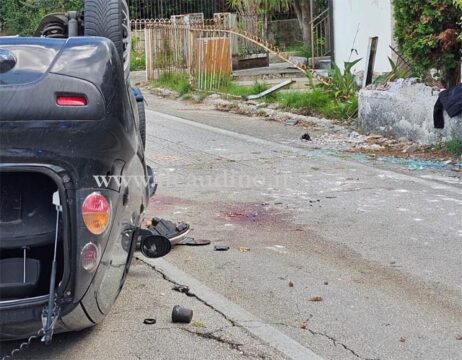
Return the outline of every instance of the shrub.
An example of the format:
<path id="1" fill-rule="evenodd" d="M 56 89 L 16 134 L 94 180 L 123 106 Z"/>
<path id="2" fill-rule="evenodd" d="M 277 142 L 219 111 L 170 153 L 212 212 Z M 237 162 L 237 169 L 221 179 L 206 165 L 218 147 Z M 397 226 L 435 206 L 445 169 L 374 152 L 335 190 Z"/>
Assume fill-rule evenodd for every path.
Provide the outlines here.
<path id="1" fill-rule="evenodd" d="M 450 153 L 454 155 L 461 155 L 462 153 L 462 140 L 457 138 L 454 134 L 453 134 L 452 138 L 448 141 L 445 144 L 446 150 Z"/>
<path id="2" fill-rule="evenodd" d="M 0 0 L 0 22 L 5 29 L 7 33 L 11 34 L 28 35 L 32 35 L 35 31 L 42 17 L 49 13 L 70 10 L 83 10 L 83 0 L 4 0 Z"/>
<path id="3" fill-rule="evenodd" d="M 412 61 L 416 72 L 424 78 L 428 76 L 430 69 L 437 69 L 441 74 L 444 84 L 448 87 L 456 85 L 460 80 L 461 39 L 460 41 L 461 30 L 458 24 L 461 17 L 461 10 L 454 4 L 460 0 L 393 0 L 396 21 L 395 34 L 401 53 Z"/>

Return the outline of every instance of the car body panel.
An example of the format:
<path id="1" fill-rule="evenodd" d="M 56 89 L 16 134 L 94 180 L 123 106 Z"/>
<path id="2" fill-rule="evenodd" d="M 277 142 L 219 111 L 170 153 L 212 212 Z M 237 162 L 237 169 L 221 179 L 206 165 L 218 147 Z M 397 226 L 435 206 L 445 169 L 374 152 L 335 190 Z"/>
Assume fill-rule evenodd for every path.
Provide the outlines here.
<path id="1" fill-rule="evenodd" d="M 138 129 L 138 115 L 134 94 L 124 76 L 122 65 L 112 42 L 103 38 L 72 38 L 63 40 L 35 38 L 0 38 L 0 49 L 5 49 L 18 59 L 17 64 L 12 70 L 0 74 L 0 176 L 3 171 L 20 171 L 43 172 L 54 179 L 59 187 L 65 219 L 65 274 L 57 290 L 62 318 L 57 324 L 56 332 L 82 329 L 100 322 L 109 311 L 122 288 L 133 253 L 135 235 L 140 226 L 142 215 L 148 204 L 149 192 L 146 179 L 148 175 L 144 157 L 144 151 Z M 47 299 L 41 298 L 6 303 L 0 300 L 0 339 L 12 339 L 30 336 L 41 327 L 41 313 Z M 92 235 L 83 222 L 81 207 L 86 197 L 93 192 L 99 192 L 109 200 L 111 207 L 111 223 L 102 235 Z M 86 272 L 80 265 L 80 253 L 87 242 L 97 243 L 103 255 L 95 272 Z M 56 104 L 56 97 L 62 95 L 84 95 L 89 100 L 86 107 L 61 107 Z M 99 187 L 95 176 L 122 176 L 131 181 L 118 183 L 112 182 L 108 186 Z M 35 60 L 25 58 L 31 54 L 39 54 Z"/>

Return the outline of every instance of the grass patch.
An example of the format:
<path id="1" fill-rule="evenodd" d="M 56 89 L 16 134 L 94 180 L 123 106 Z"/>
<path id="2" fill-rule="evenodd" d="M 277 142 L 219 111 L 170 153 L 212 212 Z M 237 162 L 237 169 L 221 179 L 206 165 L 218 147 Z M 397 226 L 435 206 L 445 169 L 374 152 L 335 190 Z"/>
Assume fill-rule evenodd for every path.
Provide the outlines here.
<path id="1" fill-rule="evenodd" d="M 276 101 L 287 109 L 308 111 L 315 115 L 320 115 L 327 118 L 334 119 L 348 119 L 356 115 L 358 105 L 356 97 L 346 100 L 335 99 L 335 97 L 324 91 L 316 89 L 310 91 L 291 91 L 277 94 Z"/>
<path id="2" fill-rule="evenodd" d="M 188 93 L 192 90 L 190 83 L 188 74 L 184 73 L 174 72 L 165 72 L 160 75 L 158 79 L 153 82 L 154 86 L 165 88 L 177 92 L 182 96 Z"/>
<path id="3" fill-rule="evenodd" d="M 268 85 L 263 83 L 257 82 L 250 86 L 246 86 L 238 85 L 234 83 L 230 82 L 219 91 L 227 94 L 234 96 L 246 97 L 252 95 L 256 95 L 260 93 L 269 89 Z"/>
<path id="4" fill-rule="evenodd" d="M 462 140 L 458 139 L 454 134 L 451 139 L 445 143 L 445 147 L 448 152 L 454 155 L 462 155 Z"/>

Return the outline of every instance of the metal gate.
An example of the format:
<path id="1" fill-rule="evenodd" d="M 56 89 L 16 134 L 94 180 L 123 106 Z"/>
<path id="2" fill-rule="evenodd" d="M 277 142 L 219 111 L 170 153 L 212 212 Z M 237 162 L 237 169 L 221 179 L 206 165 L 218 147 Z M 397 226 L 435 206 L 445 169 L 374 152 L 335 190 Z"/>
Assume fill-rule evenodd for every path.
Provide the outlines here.
<path id="1" fill-rule="evenodd" d="M 315 66 L 316 58 L 319 58 L 331 55 L 332 48 L 331 19 L 331 1 L 327 0 L 309 0 L 311 4 L 311 19 L 310 23 L 311 27 L 311 44 L 313 67 Z"/>

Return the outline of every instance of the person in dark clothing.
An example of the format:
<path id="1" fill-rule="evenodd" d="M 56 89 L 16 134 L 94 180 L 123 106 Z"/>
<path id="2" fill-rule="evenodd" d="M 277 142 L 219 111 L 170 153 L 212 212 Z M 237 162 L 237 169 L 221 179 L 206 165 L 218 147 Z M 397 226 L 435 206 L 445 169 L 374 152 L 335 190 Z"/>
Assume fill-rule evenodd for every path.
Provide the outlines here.
<path id="1" fill-rule="evenodd" d="M 462 113 L 462 84 L 459 85 L 451 89 L 442 91 L 439 96 L 434 108 L 434 127 L 439 129 L 443 129 L 445 125 L 444 116 L 444 111 L 446 111 L 451 118 L 456 116 Z"/>

